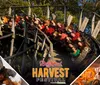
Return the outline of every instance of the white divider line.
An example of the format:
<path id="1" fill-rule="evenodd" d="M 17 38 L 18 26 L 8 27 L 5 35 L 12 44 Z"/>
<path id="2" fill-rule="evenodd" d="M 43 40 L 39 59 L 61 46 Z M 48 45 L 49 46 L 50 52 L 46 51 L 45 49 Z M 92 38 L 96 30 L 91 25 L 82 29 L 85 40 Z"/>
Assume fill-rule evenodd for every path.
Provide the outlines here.
<path id="1" fill-rule="evenodd" d="M 89 68 L 99 57 L 100 59 L 100 55 L 87 67 L 75 80 L 69 85 L 73 85 L 76 80 Z"/>

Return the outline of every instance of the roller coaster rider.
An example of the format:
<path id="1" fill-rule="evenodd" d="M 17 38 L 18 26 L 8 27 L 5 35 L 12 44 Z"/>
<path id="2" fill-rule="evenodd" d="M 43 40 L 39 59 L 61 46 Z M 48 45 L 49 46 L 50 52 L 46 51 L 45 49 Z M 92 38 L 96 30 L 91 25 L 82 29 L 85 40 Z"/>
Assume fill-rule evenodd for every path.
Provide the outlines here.
<path id="1" fill-rule="evenodd" d="M 13 32 L 11 31 L 12 27 L 12 21 L 10 17 L 6 17 L 6 16 L 2 18 L 3 24 L 1 28 L 2 34 L 2 36 L 4 36 Z M 0 50 L 2 50 L 0 52 L 2 53 L 0 53 L 2 56 L 6 56 L 9 55 L 9 50 L 6 49 L 10 49 L 10 42 L 9 42 L 11 39 L 11 37 L 7 37 L 9 38 L 5 38 L 0 41 L 2 45 L 0 46 L 2 46 Z M 6 42 L 7 42 L 7 43 L 6 44 Z"/>
<path id="2" fill-rule="evenodd" d="M 77 56 L 75 57 L 79 56 L 79 53 L 80 55 L 82 48 L 83 50 L 84 43 L 82 38 L 81 37 L 80 32 L 78 32 L 78 31 L 74 29 L 72 25 L 69 26 L 67 31 L 65 31 L 65 29 L 64 25 L 59 22 L 57 23 L 52 22 L 54 23 L 51 22 L 53 21 L 47 20 L 45 21 L 42 27 L 38 22 L 38 19 L 36 22 L 37 24 L 43 32 L 44 32 L 50 37 L 51 36 L 50 40 L 51 39 L 52 40 L 57 38 L 57 41 L 55 42 L 60 42 L 62 46 L 66 46 L 64 47 L 69 46 L 69 48 L 73 49 L 72 50 L 71 56 L 72 55 L 73 56 Z M 55 24 L 55 26 L 52 25 Z"/>
<path id="3" fill-rule="evenodd" d="M 42 21 L 38 18 L 30 18 L 27 16 L 22 17 L 24 16 L 17 16 L 16 14 L 16 18 L 15 20 L 16 24 L 17 24 L 15 28 L 17 28 L 23 30 L 24 30 L 25 26 L 25 22 L 26 24 L 26 25 L 28 29 L 29 30 L 33 30 L 30 28 L 32 28 L 31 26 L 32 22 L 40 28 L 40 30 L 41 30 L 52 40 L 50 41 L 55 41 L 56 39 L 56 42 L 60 42 L 62 46 L 66 48 L 67 47 L 71 49 L 71 52 L 70 52 L 73 57 L 78 57 L 80 54 L 84 46 L 84 43 L 86 42 L 84 42 L 80 33 L 77 29 L 74 28 L 72 24 L 69 26 L 67 30 L 65 30 L 66 28 L 62 23 L 58 22 L 57 23 L 53 20 L 46 20 Z M 12 24 L 11 20 L 9 21 L 7 26 L 9 26 L 9 27 L 5 27 L 3 28 L 7 28 L 8 31 L 10 27 L 11 28 Z M 11 29 L 9 30 L 11 31 Z"/>

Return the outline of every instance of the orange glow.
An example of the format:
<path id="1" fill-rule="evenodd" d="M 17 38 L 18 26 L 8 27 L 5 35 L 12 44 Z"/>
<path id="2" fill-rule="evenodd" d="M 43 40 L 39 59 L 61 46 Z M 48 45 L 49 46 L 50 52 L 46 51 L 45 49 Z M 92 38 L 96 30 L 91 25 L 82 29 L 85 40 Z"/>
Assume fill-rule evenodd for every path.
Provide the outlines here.
<path id="1" fill-rule="evenodd" d="M 92 68 L 90 68 L 86 70 L 82 76 L 84 80 L 89 81 L 93 80 L 96 74 L 95 70 Z"/>
<path id="2" fill-rule="evenodd" d="M 8 22 L 8 18 L 4 16 L 3 18 L 3 22 L 6 23 Z"/>
<path id="3" fill-rule="evenodd" d="M 77 79 L 77 81 L 75 83 L 78 85 L 84 85 L 80 79 Z"/>
<path id="4" fill-rule="evenodd" d="M 88 68 L 77 80 L 75 83 L 77 83 L 79 85 L 84 85 L 84 83 L 82 83 L 83 80 L 87 82 L 89 82 L 93 80 L 94 80 L 94 78 L 96 74 L 95 70 L 93 69 L 95 68 Z"/>

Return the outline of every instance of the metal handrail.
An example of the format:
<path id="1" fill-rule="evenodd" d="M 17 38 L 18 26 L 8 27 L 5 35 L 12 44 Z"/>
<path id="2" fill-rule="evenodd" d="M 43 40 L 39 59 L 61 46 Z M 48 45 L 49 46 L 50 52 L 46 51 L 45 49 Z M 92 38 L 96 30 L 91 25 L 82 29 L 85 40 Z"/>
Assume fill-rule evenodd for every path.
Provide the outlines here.
<path id="1" fill-rule="evenodd" d="M 8 37 L 12 36 L 12 33 L 9 34 L 1 37 L 0 36 L 0 40 Z"/>
<path id="2" fill-rule="evenodd" d="M 53 44 L 50 40 L 46 34 L 37 27 L 35 27 L 46 39 L 49 43 L 50 45 L 50 53 L 52 57 L 53 55 Z M 28 24 L 30 24 L 29 22 Z M 28 31 L 28 33 L 29 33 L 29 32 Z"/>
<path id="3" fill-rule="evenodd" d="M 50 45 L 50 53 L 52 57 L 53 55 L 53 44 L 50 40 L 47 35 L 36 26 L 36 28 L 46 39 L 49 43 Z M 28 23 L 28 24 L 32 25 L 29 23 Z"/>
<path id="4" fill-rule="evenodd" d="M 11 6 L 11 8 L 26 8 L 31 7 L 29 8 L 40 7 L 48 7 L 46 6 L 53 7 L 63 7 L 68 5 L 51 5 L 53 6 L 47 5 L 35 5 L 33 6 Z M 6 9 L 10 7 L 0 7 L 0 9 L 4 9 L 5 8 Z"/>
<path id="5" fill-rule="evenodd" d="M 52 57 L 53 55 L 53 44 L 52 43 L 46 34 L 43 32 L 37 27 L 36 28 L 37 30 L 44 35 L 44 36 L 49 43 L 50 45 L 50 53 Z"/>

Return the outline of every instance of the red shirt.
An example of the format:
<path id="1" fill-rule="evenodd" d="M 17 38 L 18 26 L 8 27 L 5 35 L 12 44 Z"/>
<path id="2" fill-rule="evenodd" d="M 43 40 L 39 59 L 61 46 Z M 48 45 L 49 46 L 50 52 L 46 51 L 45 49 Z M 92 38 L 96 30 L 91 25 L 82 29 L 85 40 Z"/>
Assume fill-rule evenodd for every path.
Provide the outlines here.
<path id="1" fill-rule="evenodd" d="M 64 26 L 62 24 L 61 27 L 58 27 L 58 32 L 64 32 L 65 30 Z"/>
<path id="2" fill-rule="evenodd" d="M 45 25 L 42 25 L 42 26 L 41 30 L 45 29 Z"/>
<path id="3" fill-rule="evenodd" d="M 53 34 L 55 30 L 54 29 L 54 28 L 50 27 L 51 28 L 46 29 L 46 34 L 50 34 L 51 36 L 52 32 Z"/>
<path id="4" fill-rule="evenodd" d="M 64 33 L 62 33 L 60 39 L 60 40 L 64 40 L 68 35 Z"/>
<path id="5" fill-rule="evenodd" d="M 73 41 L 77 40 L 80 36 L 80 34 L 81 33 L 77 32 L 75 33 L 75 37 L 72 38 Z"/>
<path id="6" fill-rule="evenodd" d="M 20 21 L 20 17 L 18 16 L 17 15 L 15 22 L 18 24 Z"/>

